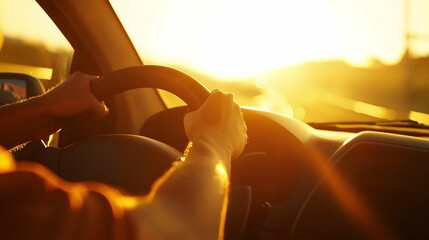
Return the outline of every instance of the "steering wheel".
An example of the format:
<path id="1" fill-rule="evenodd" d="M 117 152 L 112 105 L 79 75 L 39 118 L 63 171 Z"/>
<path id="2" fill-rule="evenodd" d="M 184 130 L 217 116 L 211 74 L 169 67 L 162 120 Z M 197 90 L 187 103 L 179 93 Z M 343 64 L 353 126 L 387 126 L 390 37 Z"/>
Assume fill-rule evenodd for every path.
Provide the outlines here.
<path id="1" fill-rule="evenodd" d="M 152 139 L 135 135 L 122 135 L 103 135 L 80 141 L 60 149 L 49 149 L 41 154 L 37 160 L 65 179 L 71 181 L 98 181 L 118 187 L 135 194 L 143 194 L 149 192 L 152 182 L 162 175 L 182 153 L 170 146 Z M 209 91 L 200 83 L 184 73 L 168 67 L 146 65 L 126 68 L 109 73 L 91 83 L 91 90 L 97 99 L 101 100 L 124 91 L 136 88 L 156 88 L 168 91 L 176 95 L 187 103 L 191 110 L 197 110 L 209 95 Z"/>
<path id="2" fill-rule="evenodd" d="M 132 194 L 145 194 L 151 190 L 152 183 L 171 167 L 171 163 L 182 155 L 177 149 L 156 140 L 136 135 L 103 135 L 78 142 L 61 149 L 50 149 L 39 156 L 39 161 L 65 179 L 71 181 L 93 181 L 102 182 L 123 189 Z M 184 73 L 167 67 L 147 65 L 127 68 L 112 72 L 91 83 L 91 90 L 98 100 L 103 100 L 117 93 L 136 88 L 156 88 L 168 91 L 176 95 L 187 103 L 190 110 L 197 110 L 209 95 L 209 91 L 200 83 Z M 244 230 L 251 203 L 250 187 L 232 187 L 230 191 L 227 219 L 225 232 L 226 236 L 239 236 Z"/>
<path id="3" fill-rule="evenodd" d="M 163 66 L 149 65 L 141 66 L 131 67 L 112 72 L 98 79 L 91 84 L 91 90 L 98 100 L 103 100 L 108 97 L 127 90 L 138 88 L 155 88 L 165 90 L 176 95 L 184 101 L 192 111 L 198 109 L 209 95 L 209 91 L 201 83 L 189 76 L 177 70 Z"/>

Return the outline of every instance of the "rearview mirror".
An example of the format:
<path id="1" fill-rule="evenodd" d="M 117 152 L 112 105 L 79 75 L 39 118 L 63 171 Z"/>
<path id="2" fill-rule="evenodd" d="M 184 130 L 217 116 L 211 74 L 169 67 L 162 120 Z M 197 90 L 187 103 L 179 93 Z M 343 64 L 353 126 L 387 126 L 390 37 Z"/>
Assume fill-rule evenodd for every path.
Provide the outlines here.
<path id="1" fill-rule="evenodd" d="M 43 94 L 45 90 L 41 82 L 37 79 L 31 76 L 26 74 L 16 73 L 0 73 L 0 106 L 3 105 L 12 103 L 38 95 Z M 16 160 L 26 160 L 26 161 L 34 159 L 45 149 L 45 143 L 41 140 L 35 140 L 26 144 L 21 147 L 12 149 L 11 153 Z"/>
<path id="2" fill-rule="evenodd" d="M 0 73 L 0 105 L 16 102 L 20 100 L 32 97 L 38 95 L 42 94 L 46 91 L 43 86 L 39 80 L 31 76 L 26 74 L 16 73 Z"/>

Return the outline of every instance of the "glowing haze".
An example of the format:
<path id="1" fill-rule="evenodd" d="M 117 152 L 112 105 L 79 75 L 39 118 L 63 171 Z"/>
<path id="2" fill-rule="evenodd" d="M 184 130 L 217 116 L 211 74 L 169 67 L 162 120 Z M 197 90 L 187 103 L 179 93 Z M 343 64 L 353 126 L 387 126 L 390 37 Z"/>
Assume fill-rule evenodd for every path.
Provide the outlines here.
<path id="1" fill-rule="evenodd" d="M 148 1 L 130 0 L 126 1 L 112 0 L 111 2 L 121 19 L 144 61 L 166 64 L 182 65 L 221 78 L 236 78 L 249 76 L 276 68 L 312 60 L 342 59 L 354 65 L 367 66 L 374 57 L 386 64 L 393 64 L 399 61 L 405 49 L 406 0 L 350 0 L 346 1 L 324 0 L 301 0 L 297 1 L 275 0 L 254 1 L 250 0 L 184 0 L 180 1 L 172 0 Z M 410 5 L 410 11 L 419 18 L 410 18 L 410 31 L 427 32 L 429 19 L 422 9 L 429 9 L 429 1 L 413 0 Z"/>
<path id="2" fill-rule="evenodd" d="M 405 22 L 409 22 L 408 26 L 412 33 L 429 35 L 429 16 L 426 12 L 429 8 L 429 0 L 297 0 L 293 1 L 283 0 L 179 0 L 144 0 L 111 0 L 112 5 L 117 13 L 145 62 L 186 67 L 221 79 L 242 78 L 273 69 L 312 60 L 342 59 L 354 65 L 367 66 L 374 57 L 386 64 L 393 64 L 399 61 L 405 50 Z M 22 8 L 22 1 L 12 1 L 0 0 L 0 9 L 9 11 L 0 11 L 4 30 L 9 36 L 17 36 L 22 33 L 34 33 L 41 38 L 51 38 L 61 33 L 43 30 L 40 26 L 52 24 L 47 16 L 41 17 L 42 11 L 28 7 Z M 10 9 L 21 10 L 21 17 L 10 24 L 9 15 L 13 13 Z M 427 44 L 416 48 L 417 52 L 428 54 Z M 406 17 L 407 2 L 409 2 L 411 17 Z M 33 21 L 41 18 L 43 22 Z M 26 1 L 36 5 L 35 1 Z"/>

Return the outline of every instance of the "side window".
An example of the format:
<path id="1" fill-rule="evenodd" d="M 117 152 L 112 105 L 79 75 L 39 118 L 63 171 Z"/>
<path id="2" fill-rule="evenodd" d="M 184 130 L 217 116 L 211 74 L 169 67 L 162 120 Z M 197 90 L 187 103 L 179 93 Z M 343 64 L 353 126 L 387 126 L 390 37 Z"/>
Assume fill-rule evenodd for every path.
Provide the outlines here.
<path id="1" fill-rule="evenodd" d="M 0 25 L 3 43 L 0 50 L 0 72 L 6 72 L 25 73 L 41 80 L 46 90 L 49 89 L 65 79 L 69 73 L 69 69 L 73 54 L 73 50 L 69 43 L 51 20 L 37 3 L 33 0 L 15 0 L 11 1 L 0 1 Z"/>

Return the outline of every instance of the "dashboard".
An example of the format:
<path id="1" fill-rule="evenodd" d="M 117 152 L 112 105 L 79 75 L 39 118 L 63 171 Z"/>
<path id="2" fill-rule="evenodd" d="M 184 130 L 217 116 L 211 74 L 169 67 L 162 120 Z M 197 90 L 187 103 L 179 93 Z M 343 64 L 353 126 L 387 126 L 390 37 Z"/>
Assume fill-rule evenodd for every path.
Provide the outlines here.
<path id="1" fill-rule="evenodd" d="M 387 238 L 394 237 L 422 239 L 429 236 L 429 210 L 426 206 L 429 202 L 429 143 L 427 139 L 380 132 L 366 131 L 354 133 L 317 130 L 300 121 L 270 112 L 251 108 L 242 108 L 248 129 L 248 143 L 241 157 L 232 162 L 231 173 L 231 186 L 251 186 L 252 204 L 269 203 L 272 209 L 259 225 L 247 228 L 244 239 L 342 239 Z M 142 135 L 161 141 L 181 151 L 185 148 L 187 143 L 182 120 L 187 108 L 179 107 L 158 113 L 147 120 L 141 130 Z M 254 223 L 255 214 L 251 210 L 248 221 Z"/>

